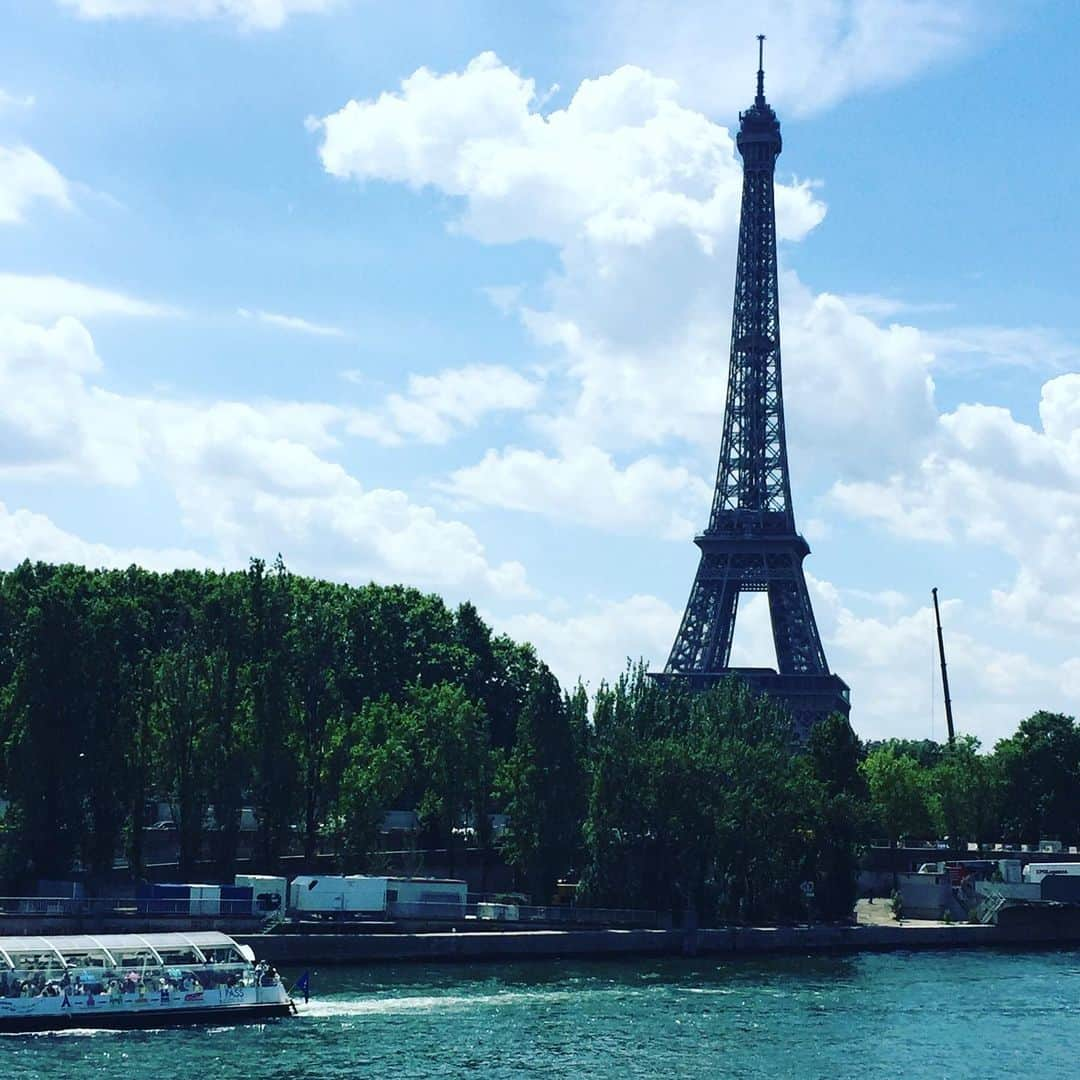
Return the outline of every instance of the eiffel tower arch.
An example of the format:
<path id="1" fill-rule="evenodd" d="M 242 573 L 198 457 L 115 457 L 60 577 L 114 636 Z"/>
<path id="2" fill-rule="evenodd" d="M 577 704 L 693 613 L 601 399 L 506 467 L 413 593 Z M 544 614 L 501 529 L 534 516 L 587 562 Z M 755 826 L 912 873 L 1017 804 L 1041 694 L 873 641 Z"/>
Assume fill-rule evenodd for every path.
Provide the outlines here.
<path id="1" fill-rule="evenodd" d="M 694 688 L 706 688 L 724 677 L 735 676 L 786 705 L 803 739 L 814 724 L 835 711 L 847 717 L 850 707 L 848 686 L 828 668 L 803 571 L 803 561 L 811 549 L 796 529 L 791 497 L 783 406 L 774 196 L 775 163 L 782 147 L 779 122 L 764 96 L 763 39 L 760 35 L 757 93 L 752 107 L 741 114 L 737 143 L 744 169 L 727 396 L 716 486 L 708 526 L 695 540 L 702 554 L 682 622 L 661 679 L 687 679 Z M 731 668 L 730 658 L 739 597 L 744 592 L 766 593 L 778 668 Z"/>

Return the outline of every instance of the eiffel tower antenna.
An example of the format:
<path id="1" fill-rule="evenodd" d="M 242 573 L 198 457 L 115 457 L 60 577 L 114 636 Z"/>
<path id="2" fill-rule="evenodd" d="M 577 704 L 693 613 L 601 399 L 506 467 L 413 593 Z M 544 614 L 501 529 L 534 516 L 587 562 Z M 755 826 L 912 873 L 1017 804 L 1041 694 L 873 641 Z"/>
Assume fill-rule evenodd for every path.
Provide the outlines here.
<path id="1" fill-rule="evenodd" d="M 702 554 L 682 622 L 661 679 L 684 678 L 701 689 L 731 675 L 786 705 L 802 738 L 815 723 L 834 712 L 849 715 L 848 686 L 829 670 L 812 609 L 802 564 L 811 549 L 796 529 L 790 488 L 782 389 L 774 191 L 775 162 L 782 149 L 779 121 L 764 97 L 763 35 L 759 35 L 757 94 L 753 106 L 741 114 L 737 142 L 744 170 L 727 396 L 716 485 L 708 527 L 694 540 Z M 729 666 L 739 594 L 743 592 L 767 593 L 778 670 Z"/>
<path id="2" fill-rule="evenodd" d="M 764 83 L 763 52 L 765 35 L 759 34 L 757 38 L 759 45 L 759 66 L 757 74 L 757 93 L 755 101 L 755 105 L 764 104 L 765 100 L 764 95 Z"/>

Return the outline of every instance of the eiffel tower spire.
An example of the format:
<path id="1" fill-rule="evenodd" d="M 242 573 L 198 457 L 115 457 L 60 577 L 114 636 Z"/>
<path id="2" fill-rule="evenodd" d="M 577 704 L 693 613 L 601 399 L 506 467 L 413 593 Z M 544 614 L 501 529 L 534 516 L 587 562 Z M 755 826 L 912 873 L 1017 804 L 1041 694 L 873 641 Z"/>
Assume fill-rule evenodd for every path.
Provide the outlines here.
<path id="1" fill-rule="evenodd" d="M 810 548 L 796 529 L 790 487 L 783 408 L 774 196 L 774 166 L 782 148 L 779 121 L 764 95 L 763 35 L 759 35 L 758 91 L 752 106 L 741 114 L 737 143 L 744 167 L 728 386 L 717 480 L 708 526 L 695 540 L 702 554 L 683 620 L 662 677 L 688 677 L 695 686 L 707 686 L 725 676 L 740 676 L 755 689 L 786 703 L 803 737 L 814 723 L 832 712 L 849 713 L 848 687 L 829 671 L 801 566 Z M 767 593 L 778 671 L 729 667 L 739 594 L 754 591 Z"/>

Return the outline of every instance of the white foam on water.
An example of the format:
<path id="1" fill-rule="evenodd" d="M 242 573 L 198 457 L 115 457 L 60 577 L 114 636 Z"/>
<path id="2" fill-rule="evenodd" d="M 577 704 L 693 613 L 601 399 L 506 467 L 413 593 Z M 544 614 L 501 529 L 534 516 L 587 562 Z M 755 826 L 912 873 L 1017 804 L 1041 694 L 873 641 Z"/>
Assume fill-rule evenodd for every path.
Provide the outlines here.
<path id="1" fill-rule="evenodd" d="M 560 990 L 508 991 L 470 995 L 457 994 L 392 997 L 351 998 L 311 1000 L 307 1005 L 299 1004 L 300 1017 L 309 1016 L 315 1018 L 393 1014 L 397 1013 L 449 1011 L 461 1009 L 510 1007 L 538 1003 L 557 1003 L 580 999 L 582 995 L 609 994 L 627 990 Z"/>

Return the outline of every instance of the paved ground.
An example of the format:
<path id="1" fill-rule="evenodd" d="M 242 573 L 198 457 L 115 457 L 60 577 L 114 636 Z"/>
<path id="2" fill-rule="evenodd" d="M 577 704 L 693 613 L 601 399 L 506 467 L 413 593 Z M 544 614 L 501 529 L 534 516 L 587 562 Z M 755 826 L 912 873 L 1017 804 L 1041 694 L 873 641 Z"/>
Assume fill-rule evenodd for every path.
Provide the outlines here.
<path id="1" fill-rule="evenodd" d="M 856 906 L 856 916 L 859 923 L 865 925 L 886 925 L 910 927 L 922 927 L 950 925 L 937 920 L 927 920 L 904 918 L 899 924 L 893 917 L 889 898 L 876 898 L 873 902 L 863 899 L 858 900 Z"/>

